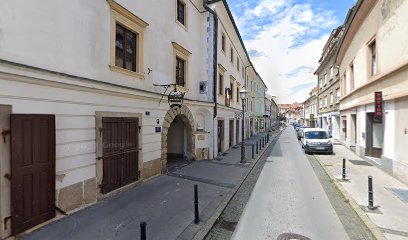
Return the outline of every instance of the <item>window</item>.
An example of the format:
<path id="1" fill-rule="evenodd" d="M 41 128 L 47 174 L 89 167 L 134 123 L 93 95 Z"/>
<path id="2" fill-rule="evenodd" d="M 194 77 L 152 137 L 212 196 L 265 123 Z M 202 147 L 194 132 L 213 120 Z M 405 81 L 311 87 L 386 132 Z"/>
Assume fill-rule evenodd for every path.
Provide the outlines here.
<path id="1" fill-rule="evenodd" d="M 226 38 L 224 33 L 222 31 L 221 38 L 221 48 L 225 55 L 226 49 Z"/>
<path id="2" fill-rule="evenodd" d="M 239 73 L 240 67 L 239 58 L 237 56 L 237 70 Z"/>
<path id="3" fill-rule="evenodd" d="M 340 90 L 338 87 L 336 90 L 336 103 L 339 103 L 340 101 Z"/>
<path id="4" fill-rule="evenodd" d="M 184 87 L 186 82 L 185 81 L 185 60 L 182 59 L 178 57 L 176 57 L 176 84 L 180 86 Z"/>
<path id="5" fill-rule="evenodd" d="M 177 18 L 177 22 L 184 26 L 188 26 L 186 24 L 186 3 L 182 0 L 177 0 L 177 9 L 176 14 Z"/>
<path id="6" fill-rule="evenodd" d="M 334 65 L 332 65 L 330 69 L 329 79 L 332 80 L 334 76 Z"/>
<path id="7" fill-rule="evenodd" d="M 323 101 L 321 97 L 320 99 L 320 109 L 324 108 L 323 107 Z"/>
<path id="8" fill-rule="evenodd" d="M 324 99 L 324 107 L 327 108 L 328 103 L 327 99 L 328 100 L 327 96 L 325 96 Z"/>
<path id="9" fill-rule="evenodd" d="M 124 27 L 119 24 L 116 24 L 116 30 L 115 53 L 115 66 L 123 68 L 131 71 L 136 72 L 136 59 L 137 61 L 136 53 L 136 49 L 137 35 L 133 32 Z"/>
<path id="10" fill-rule="evenodd" d="M 233 96 L 234 90 L 234 82 L 232 81 L 230 81 L 230 86 L 231 96 L 231 100 L 234 101 L 234 94 Z"/>
<path id="11" fill-rule="evenodd" d="M 219 85 L 218 83 L 219 91 L 219 95 L 223 95 L 223 90 L 224 92 L 223 86 L 224 78 L 223 80 L 223 76 L 220 72 L 219 77 Z"/>
<path id="12" fill-rule="evenodd" d="M 234 60 L 234 51 L 232 47 L 230 49 L 230 60 L 232 64 Z"/>
<path id="13" fill-rule="evenodd" d="M 325 73 L 324 78 L 324 85 L 326 85 L 327 81 L 327 73 Z"/>
<path id="14" fill-rule="evenodd" d="M 321 77 L 319 80 L 319 85 L 321 89 L 323 85 L 323 79 Z"/>
<path id="15" fill-rule="evenodd" d="M 240 90 L 239 86 L 237 86 L 236 91 L 236 100 L 238 104 L 240 101 Z"/>
<path id="16" fill-rule="evenodd" d="M 174 82 L 179 86 L 183 87 L 187 89 L 188 87 L 188 60 L 191 53 L 187 50 L 175 42 L 172 42 L 174 53 L 174 76 L 175 80 Z"/>
<path id="17" fill-rule="evenodd" d="M 143 67 L 143 40 L 144 30 L 148 25 L 147 23 L 112 0 L 107 0 L 111 8 L 111 33 L 110 38 L 111 54 L 109 67 L 113 71 L 142 79 L 144 78 Z"/>
<path id="18" fill-rule="evenodd" d="M 370 58 L 370 72 L 371 76 L 373 76 L 377 73 L 377 69 L 376 48 L 376 41 L 375 39 L 369 44 Z"/>
<path id="19" fill-rule="evenodd" d="M 332 91 L 330 94 L 330 105 L 333 105 L 334 103 L 334 96 Z"/>
<path id="20" fill-rule="evenodd" d="M 350 66 L 350 90 L 351 92 L 354 88 L 354 67 L 353 62 Z"/>
<path id="21" fill-rule="evenodd" d="M 344 73 L 343 78 L 342 84 L 341 86 L 342 96 L 345 96 L 346 94 L 346 83 L 347 79 L 346 77 L 346 73 Z"/>

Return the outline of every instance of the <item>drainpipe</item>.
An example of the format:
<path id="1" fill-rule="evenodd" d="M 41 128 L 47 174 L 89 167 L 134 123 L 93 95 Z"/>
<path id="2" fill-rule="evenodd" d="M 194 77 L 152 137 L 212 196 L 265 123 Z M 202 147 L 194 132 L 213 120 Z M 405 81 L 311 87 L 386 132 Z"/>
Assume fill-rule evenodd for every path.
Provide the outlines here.
<path id="1" fill-rule="evenodd" d="M 213 118 L 217 118 L 217 98 L 216 94 L 217 88 L 217 64 L 218 58 L 217 60 L 218 52 L 218 17 L 215 11 L 211 9 L 208 5 L 209 4 L 214 4 L 222 0 L 203 0 L 203 7 L 213 16 L 214 20 L 213 50 L 213 100 L 215 105 L 214 107 L 214 111 Z"/>

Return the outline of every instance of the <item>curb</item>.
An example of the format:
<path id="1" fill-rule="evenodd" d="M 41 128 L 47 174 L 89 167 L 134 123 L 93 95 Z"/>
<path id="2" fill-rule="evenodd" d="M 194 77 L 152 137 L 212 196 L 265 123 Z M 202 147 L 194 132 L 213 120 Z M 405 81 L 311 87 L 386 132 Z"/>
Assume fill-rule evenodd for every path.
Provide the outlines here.
<path id="1" fill-rule="evenodd" d="M 233 189 L 229 191 L 225 198 L 222 201 L 210 218 L 201 226 L 199 224 L 200 229 L 194 236 L 193 240 L 203 240 L 208 234 L 219 218 L 229 203 L 235 195 L 238 190 L 242 185 L 245 180 L 249 175 L 252 171 L 254 167 L 258 162 L 258 160 L 262 157 L 264 153 L 270 146 L 279 137 L 283 130 L 281 129 L 276 135 L 258 154 L 258 155 L 251 164 L 250 166 L 250 170 L 245 175 L 241 177 L 237 184 Z M 191 225 L 191 224 L 187 227 L 188 229 Z"/>
<path id="2" fill-rule="evenodd" d="M 342 193 L 346 199 L 347 200 L 348 200 L 350 205 L 373 235 L 377 240 L 386 240 L 386 238 L 381 230 L 371 221 L 367 215 L 360 207 L 344 188 L 328 170 L 319 158 L 313 155 L 313 156 L 319 163 L 333 182 L 336 186 Z"/>

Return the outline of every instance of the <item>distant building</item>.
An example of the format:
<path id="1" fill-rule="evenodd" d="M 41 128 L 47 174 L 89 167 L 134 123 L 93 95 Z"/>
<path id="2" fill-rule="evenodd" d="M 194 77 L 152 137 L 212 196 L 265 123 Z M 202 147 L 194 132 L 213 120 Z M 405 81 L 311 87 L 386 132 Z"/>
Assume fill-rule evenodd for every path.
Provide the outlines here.
<path id="1" fill-rule="evenodd" d="M 340 98 L 340 86 L 338 69 L 335 63 L 335 57 L 338 47 L 340 38 L 343 32 L 344 27 L 341 26 L 333 30 L 323 49 L 322 55 L 319 61 L 319 67 L 314 73 L 318 78 L 318 92 L 317 96 L 318 102 L 318 120 L 319 126 L 332 134 L 334 138 L 339 138 L 340 118 L 339 106 Z"/>
<path id="2" fill-rule="evenodd" d="M 315 88 L 313 88 L 309 94 L 309 98 L 303 103 L 304 107 L 304 124 L 307 126 L 313 127 L 317 127 L 318 126 L 317 121 L 317 94 L 318 90 L 316 86 Z"/>

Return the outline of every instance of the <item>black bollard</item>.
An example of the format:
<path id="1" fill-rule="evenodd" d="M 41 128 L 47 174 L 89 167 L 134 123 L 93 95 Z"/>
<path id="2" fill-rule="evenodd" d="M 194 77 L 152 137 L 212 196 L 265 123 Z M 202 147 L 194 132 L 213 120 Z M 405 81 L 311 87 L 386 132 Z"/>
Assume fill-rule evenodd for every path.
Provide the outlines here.
<path id="1" fill-rule="evenodd" d="M 262 138 L 262 147 L 266 146 L 265 145 L 265 140 L 266 139 Z"/>
<path id="2" fill-rule="evenodd" d="M 140 225 L 140 235 L 141 233 L 140 238 L 142 240 L 146 240 L 146 222 L 141 222 Z"/>
<path id="3" fill-rule="evenodd" d="M 194 223 L 197 224 L 200 222 L 199 216 L 198 195 L 198 186 L 196 183 L 194 186 L 194 212 L 195 216 Z"/>
<path id="4" fill-rule="evenodd" d="M 254 145 L 253 143 L 252 145 L 252 159 L 254 159 L 255 158 Z"/>
<path id="5" fill-rule="evenodd" d="M 259 150 L 263 149 L 262 148 L 262 139 L 259 139 Z"/>
<path id="6" fill-rule="evenodd" d="M 368 176 L 368 208 L 370 209 L 374 209 L 374 204 L 373 193 L 372 176 Z"/>
<path id="7" fill-rule="evenodd" d="M 258 141 L 256 141 L 256 154 L 258 154 Z"/>
<path id="8" fill-rule="evenodd" d="M 346 178 L 346 160 L 347 159 L 343 158 L 343 162 L 342 173 L 342 179 L 345 180 Z"/>

